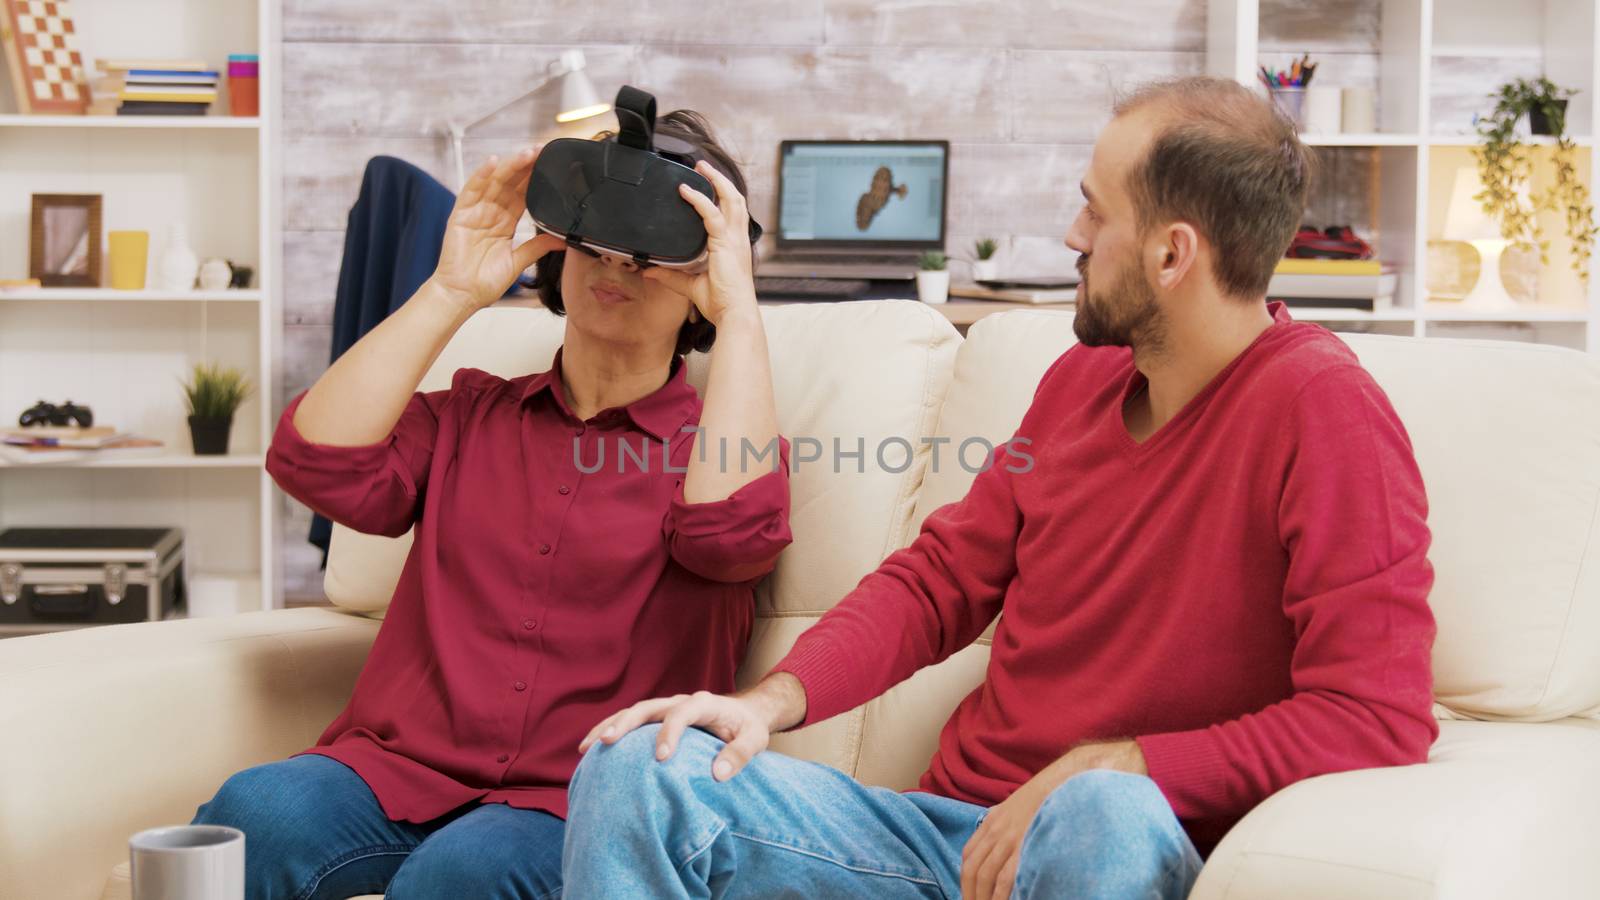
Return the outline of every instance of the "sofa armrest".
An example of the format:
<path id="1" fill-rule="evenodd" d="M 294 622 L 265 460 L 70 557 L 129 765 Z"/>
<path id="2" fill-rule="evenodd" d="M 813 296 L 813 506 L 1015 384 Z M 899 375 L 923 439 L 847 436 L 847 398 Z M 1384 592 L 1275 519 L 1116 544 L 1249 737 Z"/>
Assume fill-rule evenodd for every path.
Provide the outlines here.
<path id="1" fill-rule="evenodd" d="M 310 746 L 347 700 L 380 623 L 327 609 L 299 609 L 213 618 L 106 627 L 0 641 L 0 874 L 0 898 L 97 898 L 113 865 L 126 858 L 126 839 L 141 828 L 185 822 L 232 772 L 285 756 Z"/>
<path id="2" fill-rule="evenodd" d="M 1255 809 L 1226 836 L 1207 862 L 1190 900 L 1253 900 L 1257 898 L 1432 898 L 1438 900 L 1515 897 L 1568 898 L 1593 897 L 1599 883 L 1589 862 L 1600 819 L 1600 722 L 1569 719 L 1548 723 L 1441 722 L 1441 735 L 1424 765 L 1349 772 L 1309 779 L 1277 793 Z"/>

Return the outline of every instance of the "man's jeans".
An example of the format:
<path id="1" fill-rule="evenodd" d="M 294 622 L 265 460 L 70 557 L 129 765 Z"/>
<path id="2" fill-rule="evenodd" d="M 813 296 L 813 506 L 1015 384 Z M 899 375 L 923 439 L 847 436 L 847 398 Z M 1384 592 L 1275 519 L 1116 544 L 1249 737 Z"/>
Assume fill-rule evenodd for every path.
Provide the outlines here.
<path id="1" fill-rule="evenodd" d="M 958 898 L 962 851 L 988 809 L 925 793 L 904 794 L 864 786 L 837 770 L 767 751 L 728 782 L 716 783 L 709 771 L 722 742 L 699 730 L 686 731 L 672 760 L 660 764 L 653 758 L 659 725 L 633 731 L 613 746 L 591 747 L 571 783 L 569 826 L 563 860 L 567 900 L 627 897 L 775 897 Z M 1025 836 L 1013 895 L 1017 898 L 1184 898 L 1198 876 L 1202 862 L 1154 783 L 1142 776 L 1096 769 L 1073 777 L 1045 800 Z"/>
<path id="2" fill-rule="evenodd" d="M 423 825 L 388 820 L 366 783 L 345 765 L 323 756 L 305 755 L 248 769 L 229 778 L 213 799 L 200 807 L 193 822 L 239 827 L 246 834 L 246 897 L 251 900 L 340 900 L 362 894 L 385 892 L 398 899 L 459 897 L 539 900 L 560 895 L 560 859 L 564 827 L 561 820 L 542 811 L 514 809 L 502 804 L 471 804 Z"/>

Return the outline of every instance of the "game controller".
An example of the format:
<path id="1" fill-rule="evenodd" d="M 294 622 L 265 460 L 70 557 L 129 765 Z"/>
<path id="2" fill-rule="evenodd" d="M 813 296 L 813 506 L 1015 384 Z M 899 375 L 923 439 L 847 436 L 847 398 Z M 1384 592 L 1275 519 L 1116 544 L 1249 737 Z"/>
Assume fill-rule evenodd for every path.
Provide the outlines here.
<path id="1" fill-rule="evenodd" d="M 49 426 L 59 414 L 58 407 L 41 399 L 33 406 L 23 412 L 19 417 L 18 422 L 21 427 Z"/>
<path id="2" fill-rule="evenodd" d="M 58 409 L 60 420 L 54 424 L 65 425 L 75 425 L 82 428 L 92 427 L 94 419 L 92 410 L 85 406 L 79 406 L 69 399 Z"/>
<path id="3" fill-rule="evenodd" d="M 93 415 L 91 408 L 77 405 L 70 399 L 60 406 L 41 400 L 20 415 L 18 421 L 21 427 L 34 427 L 53 426 L 64 427 L 74 425 L 84 428 L 92 427 Z"/>

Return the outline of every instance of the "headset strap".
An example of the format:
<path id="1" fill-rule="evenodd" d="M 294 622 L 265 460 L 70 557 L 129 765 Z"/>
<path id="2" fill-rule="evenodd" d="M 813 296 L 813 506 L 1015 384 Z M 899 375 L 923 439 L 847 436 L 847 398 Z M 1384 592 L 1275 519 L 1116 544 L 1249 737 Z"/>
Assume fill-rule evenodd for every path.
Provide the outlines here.
<path id="1" fill-rule="evenodd" d="M 623 145 L 647 151 L 654 150 L 653 142 L 656 114 L 656 100 L 652 95 L 632 86 L 624 85 L 619 90 L 614 103 L 614 108 L 620 127 L 617 141 Z"/>

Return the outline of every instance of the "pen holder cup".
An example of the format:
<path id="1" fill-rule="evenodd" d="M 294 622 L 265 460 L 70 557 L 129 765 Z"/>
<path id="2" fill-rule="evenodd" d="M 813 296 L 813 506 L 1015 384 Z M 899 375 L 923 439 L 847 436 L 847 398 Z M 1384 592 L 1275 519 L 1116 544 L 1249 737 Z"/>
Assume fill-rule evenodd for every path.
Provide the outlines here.
<path id="1" fill-rule="evenodd" d="M 1271 89 L 1271 93 L 1274 103 L 1278 108 L 1294 125 L 1297 131 L 1304 131 L 1304 109 L 1305 87 L 1284 87 Z"/>

